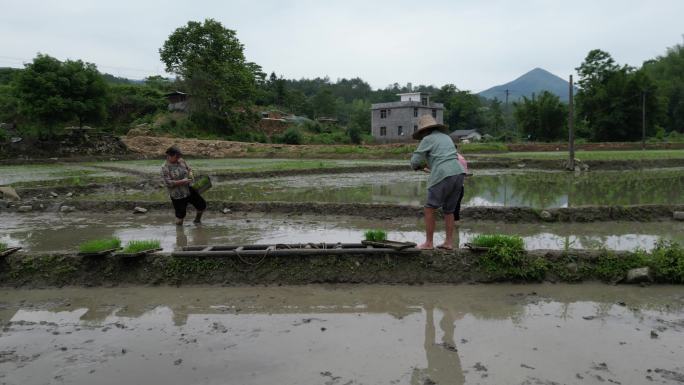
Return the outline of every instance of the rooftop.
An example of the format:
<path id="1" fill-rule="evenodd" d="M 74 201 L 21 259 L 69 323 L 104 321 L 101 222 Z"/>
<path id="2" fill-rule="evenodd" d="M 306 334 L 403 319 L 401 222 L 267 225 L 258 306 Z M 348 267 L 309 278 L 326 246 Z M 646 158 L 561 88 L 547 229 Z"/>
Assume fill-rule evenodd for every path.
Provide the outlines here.
<path id="1" fill-rule="evenodd" d="M 443 103 L 436 103 L 432 102 L 427 105 L 423 105 L 420 101 L 398 101 L 396 102 L 376 103 L 371 105 L 371 110 L 390 108 L 404 108 L 409 107 L 414 108 L 416 107 L 421 108 L 440 109 L 444 109 Z"/>

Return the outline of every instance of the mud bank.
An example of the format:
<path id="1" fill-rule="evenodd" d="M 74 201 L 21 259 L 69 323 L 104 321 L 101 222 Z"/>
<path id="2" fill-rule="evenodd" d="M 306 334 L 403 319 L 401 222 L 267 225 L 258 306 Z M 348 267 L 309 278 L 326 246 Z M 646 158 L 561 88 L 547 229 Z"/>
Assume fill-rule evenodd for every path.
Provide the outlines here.
<path id="1" fill-rule="evenodd" d="M 537 282 L 542 280 L 553 282 L 574 282 L 599 279 L 617 283 L 625 279 L 627 267 L 616 267 L 610 272 L 604 271 L 607 262 L 633 260 L 635 254 L 630 252 L 610 252 L 602 250 L 574 250 L 567 252 L 556 250 L 535 250 L 526 252 L 525 260 L 543 267 L 539 274 L 520 279 L 511 279 L 481 263 L 482 253 L 464 249 L 449 251 L 422 251 L 411 249 L 401 252 L 382 252 L 371 254 L 349 254 L 335 255 L 311 253 L 279 256 L 267 252 L 261 255 L 230 255 L 217 257 L 177 256 L 173 253 L 160 253 L 138 258 L 124 258 L 113 255 L 105 257 L 84 257 L 71 254 L 31 254 L 17 253 L 0 260 L 0 286 L 36 288 L 70 286 L 157 285 L 234 285 L 340 283 L 404 284 L 497 282 L 502 281 Z"/>
<path id="2" fill-rule="evenodd" d="M 461 217 L 466 219 L 514 222 L 590 222 L 613 221 L 632 221 L 641 222 L 673 220 L 673 211 L 684 211 L 684 205 L 637 205 L 633 206 L 609 206 L 558 208 L 542 210 L 524 207 L 466 207 L 461 212 Z M 397 217 L 409 217 L 418 218 L 424 214 L 421 207 L 403 205 L 381 204 L 275 202 L 234 202 L 208 201 L 208 210 L 220 213 L 225 209 L 235 212 L 256 212 L 292 214 L 344 215 L 378 219 L 389 219 Z M 127 201 L 121 200 L 113 201 L 61 200 L 34 200 L 29 203 L 21 204 L 31 206 L 31 211 L 44 212 L 58 212 L 62 205 L 69 205 L 79 211 L 94 212 L 131 211 L 136 207 L 142 207 L 148 210 L 170 211 L 170 203 L 157 201 Z M 20 206 L 16 204 L 6 208 L 0 207 L 0 211 L 17 212 Z"/>

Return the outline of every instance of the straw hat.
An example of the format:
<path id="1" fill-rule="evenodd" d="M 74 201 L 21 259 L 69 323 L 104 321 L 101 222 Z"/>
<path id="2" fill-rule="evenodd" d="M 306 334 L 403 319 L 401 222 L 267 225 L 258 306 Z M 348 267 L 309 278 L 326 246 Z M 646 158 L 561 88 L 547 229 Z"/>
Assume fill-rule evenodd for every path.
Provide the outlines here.
<path id="1" fill-rule="evenodd" d="M 421 116 L 418 122 L 418 128 L 416 132 L 412 134 L 413 139 L 417 140 L 421 140 L 430 133 L 434 130 L 439 130 L 443 132 L 448 134 L 448 128 L 442 124 L 437 123 L 437 122 L 431 115 L 427 114 L 422 116 Z"/>

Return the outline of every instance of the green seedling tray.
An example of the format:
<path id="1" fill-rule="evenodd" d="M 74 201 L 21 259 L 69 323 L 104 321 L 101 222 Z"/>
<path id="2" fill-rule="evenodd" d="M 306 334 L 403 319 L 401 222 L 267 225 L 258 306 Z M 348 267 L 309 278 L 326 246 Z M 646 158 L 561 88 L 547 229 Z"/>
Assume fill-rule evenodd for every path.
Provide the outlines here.
<path id="1" fill-rule="evenodd" d="M 153 249 L 150 249 L 141 251 L 134 253 L 119 253 L 115 254 L 116 257 L 125 258 L 137 258 L 146 256 L 147 255 L 153 253 L 164 250 L 161 248 L 157 248 Z"/>
<path id="2" fill-rule="evenodd" d="M 367 241 L 365 240 L 361 242 L 363 245 L 384 248 L 389 248 L 395 250 L 403 250 L 409 248 L 415 247 L 417 243 L 409 242 L 404 242 L 388 240 L 382 241 Z"/>
<path id="3" fill-rule="evenodd" d="M 84 257 L 101 257 L 109 255 L 114 252 L 120 249 L 118 248 L 113 248 L 115 249 L 110 249 L 97 252 L 90 252 L 86 253 L 80 252 L 77 255 Z"/>
<path id="4" fill-rule="evenodd" d="M 21 247 L 11 247 L 0 251 L 0 258 L 8 256 L 22 249 Z"/>
<path id="5" fill-rule="evenodd" d="M 464 246 L 472 251 L 477 252 L 486 252 L 490 250 L 490 248 L 488 247 L 476 246 L 470 243 L 464 243 Z"/>

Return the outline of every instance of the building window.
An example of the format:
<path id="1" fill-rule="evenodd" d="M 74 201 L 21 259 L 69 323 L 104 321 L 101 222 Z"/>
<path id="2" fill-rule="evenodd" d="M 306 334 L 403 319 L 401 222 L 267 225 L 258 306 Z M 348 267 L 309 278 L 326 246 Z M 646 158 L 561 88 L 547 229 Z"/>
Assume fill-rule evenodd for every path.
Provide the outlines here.
<path id="1" fill-rule="evenodd" d="M 381 128 L 380 126 L 380 136 L 386 136 L 386 127 L 382 126 Z"/>
<path id="2" fill-rule="evenodd" d="M 387 109 L 387 116 L 390 116 L 391 114 L 391 109 Z"/>
<path id="3" fill-rule="evenodd" d="M 413 111 L 413 115 L 414 117 L 418 117 L 418 108 L 414 108 Z"/>
<path id="4" fill-rule="evenodd" d="M 387 117 L 387 110 L 381 109 L 380 112 L 380 118 L 383 119 Z"/>
<path id="5" fill-rule="evenodd" d="M 398 136 L 402 136 L 404 135 L 403 128 L 402 126 L 398 126 L 397 128 L 397 132 Z"/>
<path id="6" fill-rule="evenodd" d="M 413 129 L 414 134 L 417 130 L 418 126 L 416 125 L 415 126 L 414 124 Z"/>
<path id="7" fill-rule="evenodd" d="M 421 97 L 421 103 L 423 106 L 427 106 L 428 104 L 428 99 L 427 97 L 423 97 L 422 99 Z"/>
<path id="8" fill-rule="evenodd" d="M 432 109 L 432 117 L 436 119 L 437 117 L 437 111 L 436 109 Z"/>

